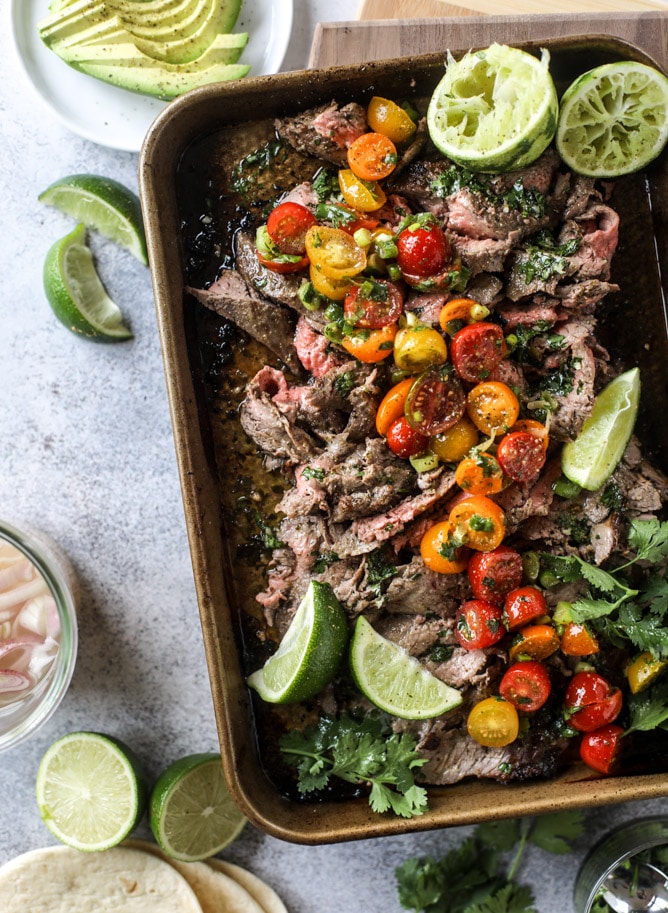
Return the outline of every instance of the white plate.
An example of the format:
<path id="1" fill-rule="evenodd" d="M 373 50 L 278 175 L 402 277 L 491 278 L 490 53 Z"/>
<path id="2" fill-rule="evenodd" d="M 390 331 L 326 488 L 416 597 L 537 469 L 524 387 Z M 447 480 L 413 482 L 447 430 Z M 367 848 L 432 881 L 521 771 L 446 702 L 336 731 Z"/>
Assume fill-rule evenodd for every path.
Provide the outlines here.
<path id="1" fill-rule="evenodd" d="M 140 150 L 147 128 L 167 103 L 121 89 L 80 73 L 69 67 L 44 45 L 38 34 L 37 25 L 48 13 L 49 0 L 11 0 L 11 32 L 18 55 L 26 75 L 42 100 L 60 119 L 73 132 L 102 145 L 126 151 L 136 152 Z M 245 0 L 234 31 L 249 31 L 249 41 L 240 61 L 251 65 L 250 76 L 276 74 L 282 65 L 292 29 L 293 0 Z"/>

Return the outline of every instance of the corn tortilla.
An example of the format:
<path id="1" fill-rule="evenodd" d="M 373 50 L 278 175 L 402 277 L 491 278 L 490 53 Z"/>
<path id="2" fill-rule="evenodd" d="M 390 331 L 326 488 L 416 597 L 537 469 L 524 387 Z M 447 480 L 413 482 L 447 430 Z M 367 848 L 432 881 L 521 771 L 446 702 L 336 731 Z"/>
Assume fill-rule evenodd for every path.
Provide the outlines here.
<path id="1" fill-rule="evenodd" d="M 244 887 L 260 905 L 265 913 L 288 913 L 286 906 L 276 892 L 265 882 L 257 876 L 240 866 L 218 858 L 214 857 L 208 860 L 208 864 L 232 878 Z"/>

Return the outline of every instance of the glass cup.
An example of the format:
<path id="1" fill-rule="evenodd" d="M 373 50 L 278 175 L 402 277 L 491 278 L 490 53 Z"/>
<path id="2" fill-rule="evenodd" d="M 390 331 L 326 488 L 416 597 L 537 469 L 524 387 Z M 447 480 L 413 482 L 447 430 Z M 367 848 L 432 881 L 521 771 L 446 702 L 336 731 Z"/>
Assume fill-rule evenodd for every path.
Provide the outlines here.
<path id="1" fill-rule="evenodd" d="M 77 614 L 78 586 L 74 571 L 68 559 L 51 539 L 40 532 L 25 528 L 19 529 L 0 519 L 0 751 L 13 747 L 24 740 L 51 717 L 65 695 L 73 674 L 77 652 Z M 17 618 L 17 603 L 26 620 Z"/>

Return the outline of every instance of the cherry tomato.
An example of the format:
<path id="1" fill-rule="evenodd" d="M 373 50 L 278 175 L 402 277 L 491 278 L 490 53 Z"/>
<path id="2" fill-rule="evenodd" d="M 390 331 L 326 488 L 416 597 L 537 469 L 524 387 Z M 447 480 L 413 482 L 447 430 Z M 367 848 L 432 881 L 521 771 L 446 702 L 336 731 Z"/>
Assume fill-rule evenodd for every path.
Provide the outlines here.
<path id="1" fill-rule="evenodd" d="M 423 535 L 420 544 L 420 552 L 425 565 L 432 571 L 443 574 L 450 574 L 459 573 L 466 569 L 467 554 L 465 549 L 453 543 L 454 527 L 446 520 L 435 524 Z"/>
<path id="2" fill-rule="evenodd" d="M 483 319 L 490 313 L 488 308 L 473 299 L 467 298 L 457 298 L 449 301 L 442 307 L 439 316 L 439 323 L 443 331 L 453 336 L 461 329 L 467 325 Z"/>
<path id="3" fill-rule="evenodd" d="M 505 535 L 505 515 L 502 509 L 487 497 L 480 495 L 473 495 L 453 506 L 448 518 L 465 545 L 477 551 L 490 551 L 500 545 Z"/>
<path id="4" fill-rule="evenodd" d="M 367 122 L 372 130 L 385 135 L 395 143 L 401 143 L 410 138 L 416 130 L 416 125 L 407 112 L 393 101 L 377 96 L 372 96 L 367 109 Z"/>
<path id="5" fill-rule="evenodd" d="M 499 697 L 490 697 L 481 701 L 472 708 L 467 720 L 467 729 L 469 734 L 477 743 L 486 747 L 503 747 L 512 743 L 517 738 L 519 731 L 519 718 L 516 710 L 511 703 Z"/>
<path id="6" fill-rule="evenodd" d="M 424 371 L 434 365 L 443 364 L 447 358 L 447 347 L 443 336 L 435 329 L 429 326 L 421 324 L 403 326 L 399 331 L 395 340 L 394 359 L 397 367 L 408 372 L 415 373 Z"/>
<path id="7" fill-rule="evenodd" d="M 503 489 L 504 481 L 503 473 L 495 457 L 490 454 L 481 451 L 472 456 L 464 457 L 459 463 L 455 471 L 455 481 L 463 490 L 474 494 L 484 495 L 497 493 Z"/>
<path id="8" fill-rule="evenodd" d="M 499 685 L 499 692 L 501 696 L 512 704 L 516 709 L 528 712 L 536 711 L 546 703 L 551 691 L 551 683 L 548 671 L 543 664 L 534 660 L 513 663 L 506 671 Z"/>
<path id="9" fill-rule="evenodd" d="M 466 415 L 464 416 L 450 428 L 433 436 L 430 441 L 430 450 L 436 454 L 443 462 L 456 462 L 464 458 L 469 451 L 478 443 L 479 437 L 478 431 Z"/>
<path id="10" fill-rule="evenodd" d="M 607 775 L 613 772 L 618 760 L 621 746 L 620 742 L 625 730 L 619 725 L 606 725 L 587 733 L 583 735 L 580 745 L 580 757 L 585 764 L 600 773 Z"/>
<path id="11" fill-rule="evenodd" d="M 384 396 L 378 408 L 376 416 L 376 429 L 381 436 L 386 436 L 389 428 L 396 420 L 404 415 L 405 403 L 408 392 L 414 380 L 412 377 L 408 377 L 393 386 Z"/>
<path id="12" fill-rule="evenodd" d="M 387 198 L 380 185 L 372 181 L 365 181 L 357 177 L 351 169 L 341 169 L 338 174 L 339 187 L 346 203 L 354 209 L 364 212 L 373 212 L 381 208 L 385 203 Z"/>
<path id="13" fill-rule="evenodd" d="M 305 244 L 305 236 L 309 228 L 316 224 L 316 218 L 306 207 L 299 203 L 287 201 L 278 205 L 270 214 L 267 221 L 267 231 L 273 243 L 284 253 L 294 255 L 304 254 L 306 249 Z"/>
<path id="14" fill-rule="evenodd" d="M 498 606 L 480 599 L 473 599 L 463 603 L 455 618 L 454 632 L 458 642 L 463 649 L 472 650 L 483 649 L 492 646 L 500 641 L 506 633 L 501 610 Z"/>
<path id="15" fill-rule="evenodd" d="M 580 732 L 589 732 L 613 722 L 621 711 L 623 700 L 621 690 L 613 687 L 603 676 L 593 672 L 579 672 L 574 675 L 565 692 L 564 703 L 569 715 L 569 724 Z"/>
<path id="16" fill-rule="evenodd" d="M 361 285 L 356 284 L 351 287 L 344 300 L 344 315 L 349 322 L 358 327 L 377 329 L 390 324 L 396 323 L 403 311 L 404 296 L 400 289 L 395 283 L 382 279 L 365 280 Z"/>
<path id="17" fill-rule="evenodd" d="M 515 394 L 506 384 L 499 381 L 483 381 L 471 389 L 468 394 L 466 407 L 468 415 L 479 430 L 488 435 L 504 433 L 516 422 L 519 415 L 519 403 Z"/>
<path id="18" fill-rule="evenodd" d="M 381 133 L 369 132 L 361 135 L 351 143 L 347 151 L 347 156 L 349 167 L 358 178 L 367 181 L 378 181 L 387 177 L 395 170 L 397 163 L 397 150 L 391 139 Z"/>
<path id="19" fill-rule="evenodd" d="M 476 322 L 468 325 L 456 332 L 452 339 L 450 346 L 451 359 L 456 370 L 460 377 L 469 382 L 474 383 L 487 379 L 505 356 L 507 350 L 502 328 L 496 324 L 481 322 Z"/>
<path id="20" fill-rule="evenodd" d="M 350 235 L 340 229 L 321 225 L 311 226 L 305 237 L 305 246 L 307 254 L 313 268 L 328 278 L 338 280 L 354 276 L 361 272 L 366 266 L 366 255 Z"/>
<path id="21" fill-rule="evenodd" d="M 464 414 L 466 401 L 465 394 L 460 381 L 448 365 L 430 367 L 416 379 L 409 392 L 406 402 L 405 414 L 410 424 L 417 430 L 429 437 L 445 431 L 457 423 Z"/>
<path id="22" fill-rule="evenodd" d="M 441 273 L 449 263 L 451 259 L 451 247 L 441 227 L 435 223 L 422 226 L 417 224 L 404 229 L 397 238 L 397 262 L 403 274 L 410 276 L 413 283 L 417 279 L 421 279 Z"/>
<path id="23" fill-rule="evenodd" d="M 568 622 L 564 627 L 561 637 L 561 649 L 564 654 L 571 656 L 585 656 L 597 653 L 600 648 L 597 640 L 584 623 Z"/>
<path id="24" fill-rule="evenodd" d="M 509 657 L 512 662 L 519 660 L 536 660 L 541 661 L 546 659 L 557 651 L 560 646 L 560 639 L 554 627 L 548 624 L 527 625 L 521 629 L 514 639 L 509 650 Z"/>
<path id="25" fill-rule="evenodd" d="M 526 431 L 511 431 L 500 440 L 497 449 L 497 458 L 506 476 L 515 482 L 527 483 L 536 479 L 545 463 L 546 455 L 544 444 L 540 438 Z"/>
<path id="26" fill-rule="evenodd" d="M 497 604 L 502 604 L 507 593 L 521 585 L 523 574 L 523 565 L 521 555 L 513 549 L 507 546 L 501 545 L 491 551 L 474 553 L 471 557 L 467 567 L 467 573 L 474 595 L 480 599 L 484 599 Z"/>
<path id="27" fill-rule="evenodd" d="M 510 432 L 526 432 L 533 435 L 541 440 L 543 447 L 547 450 L 549 443 L 549 435 L 547 427 L 542 423 L 533 419 L 520 419 L 511 427 Z"/>
<path id="28" fill-rule="evenodd" d="M 286 261 L 279 259 L 272 259 L 264 256 L 258 251 L 256 251 L 259 262 L 265 267 L 275 272 L 282 274 L 288 274 L 296 272 L 306 268 L 309 264 L 309 259 L 304 257 L 296 261 Z"/>
<path id="29" fill-rule="evenodd" d="M 351 288 L 352 280 L 348 278 L 338 279 L 330 278 L 324 274 L 311 263 L 309 274 L 310 280 L 317 292 L 335 301 L 343 301 Z"/>
<path id="30" fill-rule="evenodd" d="M 540 590 L 532 586 L 517 587 L 506 594 L 504 602 L 504 611 L 507 626 L 509 630 L 516 629 L 547 614 L 547 606 L 545 598 Z"/>
<path id="31" fill-rule="evenodd" d="M 428 444 L 428 438 L 413 429 L 403 415 L 389 427 L 387 434 L 387 444 L 391 451 L 397 456 L 403 459 L 407 459 L 425 451 Z"/>
<path id="32" fill-rule="evenodd" d="M 397 334 L 397 323 L 392 323 L 377 330 L 363 330 L 353 336 L 344 336 L 340 343 L 348 353 L 366 364 L 373 365 L 392 354 L 392 348 L 394 344 L 394 338 Z"/>

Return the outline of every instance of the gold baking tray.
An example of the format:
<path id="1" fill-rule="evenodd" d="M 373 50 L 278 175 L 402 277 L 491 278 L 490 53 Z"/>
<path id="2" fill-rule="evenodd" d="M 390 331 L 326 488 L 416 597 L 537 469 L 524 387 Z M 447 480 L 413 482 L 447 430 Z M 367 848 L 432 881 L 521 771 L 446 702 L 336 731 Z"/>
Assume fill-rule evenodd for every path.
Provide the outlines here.
<path id="1" fill-rule="evenodd" d="M 226 414 L 209 381 L 210 372 L 224 375 L 226 368 L 215 365 L 217 348 L 228 346 L 222 319 L 200 307 L 184 290 L 193 283 L 190 253 L 184 249 L 184 227 L 198 206 L 215 195 L 220 149 L 251 131 L 256 121 L 299 111 L 334 98 L 341 103 L 377 94 L 394 97 L 428 96 L 443 72 L 444 53 L 422 57 L 283 74 L 203 87 L 172 102 L 158 117 L 146 136 L 140 159 L 139 178 L 162 349 L 195 583 L 224 769 L 234 800 L 255 826 L 281 839 L 302 843 L 317 844 L 475 823 L 484 820 L 662 796 L 668 793 L 667 771 L 601 779 L 578 763 L 554 780 L 508 785 L 479 781 L 431 789 L 428 812 L 410 820 L 372 813 L 365 797 L 311 802 L 291 799 L 266 772 L 271 766 L 244 676 L 248 671 L 245 633 L 257 587 L 253 568 L 238 561 L 238 532 L 229 501 L 237 449 L 245 446 L 233 415 Z M 623 179 L 623 189 L 615 199 L 621 201 L 621 239 L 614 263 L 613 278 L 622 288 L 604 324 L 614 352 L 624 365 L 640 365 L 645 394 L 639 432 L 661 467 L 668 468 L 668 432 L 662 409 L 668 401 L 665 366 L 668 361 L 665 303 L 661 282 L 668 276 L 668 155 L 644 174 Z M 548 47 L 554 79 L 561 90 L 578 74 L 601 63 L 628 58 L 654 64 L 643 51 L 619 39 L 600 35 L 521 44 L 526 50 Z M 198 265 L 198 281 L 214 278 L 221 259 Z M 242 342 L 242 357 L 253 359 L 253 346 Z"/>

